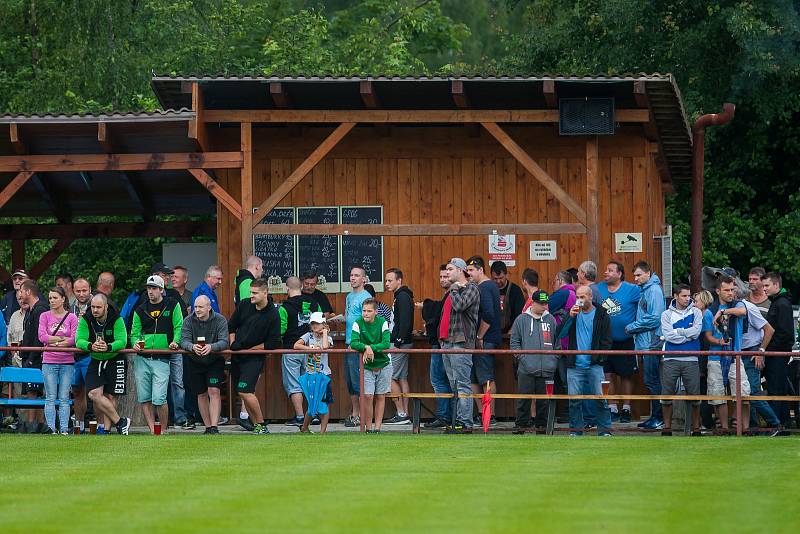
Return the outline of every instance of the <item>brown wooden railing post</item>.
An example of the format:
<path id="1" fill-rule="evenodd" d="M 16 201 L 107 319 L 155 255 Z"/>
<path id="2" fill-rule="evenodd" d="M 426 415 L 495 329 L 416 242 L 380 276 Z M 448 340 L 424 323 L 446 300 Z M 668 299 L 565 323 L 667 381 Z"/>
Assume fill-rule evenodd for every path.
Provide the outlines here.
<path id="1" fill-rule="evenodd" d="M 742 402 L 741 379 L 740 375 L 741 369 L 741 356 L 737 354 L 735 357 L 735 362 L 736 368 L 735 372 L 736 382 L 736 432 L 737 436 L 742 436 Z"/>

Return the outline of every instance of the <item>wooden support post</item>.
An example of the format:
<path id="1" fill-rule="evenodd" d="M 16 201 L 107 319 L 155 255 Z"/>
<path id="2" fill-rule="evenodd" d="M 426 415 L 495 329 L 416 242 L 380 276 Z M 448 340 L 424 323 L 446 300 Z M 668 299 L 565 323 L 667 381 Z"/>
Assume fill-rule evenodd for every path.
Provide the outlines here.
<path id="1" fill-rule="evenodd" d="M 587 180 L 586 184 L 587 190 L 586 225 L 588 248 L 588 258 L 592 261 L 599 265 L 599 215 L 598 192 L 598 146 L 599 144 L 597 135 L 587 138 L 586 145 L 586 158 Z"/>
<path id="2" fill-rule="evenodd" d="M 291 102 L 283 84 L 279 82 L 269 82 L 269 89 L 270 95 L 276 107 L 283 109 L 291 107 Z"/>
<path id="3" fill-rule="evenodd" d="M 253 221 L 253 199 L 252 195 L 253 187 L 253 157 L 252 134 L 252 124 L 248 122 L 243 122 L 240 126 L 240 149 L 243 156 L 243 165 L 240 172 L 241 186 L 241 209 L 242 215 L 241 219 L 242 253 L 242 265 L 246 264 L 247 257 L 253 253 L 253 239 L 252 235 Z"/>
<path id="4" fill-rule="evenodd" d="M 482 125 L 523 167 L 537 179 L 542 185 L 572 213 L 581 224 L 586 225 L 586 212 L 565 190 L 561 188 L 553 178 L 548 175 L 546 171 L 539 166 L 533 158 L 524 151 L 497 123 L 491 122 L 483 122 Z"/>
<path id="5" fill-rule="evenodd" d="M 18 173 L 15 177 L 0 193 L 0 208 L 2 208 L 24 184 L 33 176 L 34 172 L 27 172 L 23 171 Z"/>
<path id="6" fill-rule="evenodd" d="M 58 239 L 54 244 L 36 264 L 32 266 L 28 272 L 29 276 L 34 279 L 39 277 L 51 266 L 73 241 L 73 237 L 64 237 Z"/>
<path id="7" fill-rule="evenodd" d="M 100 145 L 105 153 L 114 153 L 114 145 L 113 138 L 111 134 L 110 127 L 106 122 L 100 122 L 96 125 L 98 126 L 97 140 Z"/>
<path id="8" fill-rule="evenodd" d="M 379 108 L 380 104 L 379 100 L 374 90 L 373 85 L 371 81 L 365 80 L 367 81 L 361 81 L 359 85 L 360 89 L 360 94 L 365 107 L 372 109 Z"/>
<path id="9" fill-rule="evenodd" d="M 259 220 L 265 216 L 280 202 L 289 194 L 292 190 L 338 143 L 355 125 L 355 123 L 342 123 L 313 151 L 283 183 L 276 188 L 273 192 L 258 208 Z M 252 230 L 254 223 L 248 229 L 248 231 Z M 243 201 L 243 210 L 245 209 Z"/>
<path id="10" fill-rule="evenodd" d="M 457 107 L 462 108 L 469 108 L 470 106 L 469 99 L 466 94 L 462 80 L 451 80 L 451 94 L 454 101 Z"/>
<path id="11" fill-rule="evenodd" d="M 19 125 L 15 123 L 11 123 L 9 126 L 9 135 L 11 144 L 13 149 L 16 154 L 27 154 L 27 148 L 21 131 Z"/>
<path id="12" fill-rule="evenodd" d="M 201 169 L 189 169 L 189 171 L 229 212 L 240 221 L 242 220 L 242 208 L 238 202 L 234 199 L 205 171 Z"/>
<path id="13" fill-rule="evenodd" d="M 209 150 L 207 130 L 204 118 L 205 111 L 202 90 L 199 82 L 195 81 L 191 85 L 192 109 L 195 113 L 195 117 L 188 122 L 188 137 L 195 140 L 200 151 L 205 152 Z"/>
<path id="14" fill-rule="evenodd" d="M 25 261 L 25 239 L 13 239 L 11 244 L 12 252 L 12 270 L 25 269 L 26 264 Z"/>
<path id="15" fill-rule="evenodd" d="M 543 80 L 543 94 L 546 104 L 550 108 L 558 108 L 558 103 L 555 86 L 555 80 Z"/>

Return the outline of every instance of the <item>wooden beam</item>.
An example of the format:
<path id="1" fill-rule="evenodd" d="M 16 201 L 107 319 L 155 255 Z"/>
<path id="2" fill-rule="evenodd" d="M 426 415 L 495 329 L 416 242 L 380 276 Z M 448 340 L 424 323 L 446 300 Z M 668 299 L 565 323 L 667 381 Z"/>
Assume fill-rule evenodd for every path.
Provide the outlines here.
<path id="1" fill-rule="evenodd" d="M 73 241 L 73 237 L 63 237 L 58 239 L 39 261 L 29 269 L 28 273 L 31 278 L 36 279 L 40 277 L 58 258 Z"/>
<path id="2" fill-rule="evenodd" d="M 364 104 L 367 108 L 374 109 L 380 107 L 380 103 L 378 98 L 374 90 L 373 82 L 366 80 L 360 82 L 360 92 L 361 98 Z"/>
<path id="3" fill-rule="evenodd" d="M 11 248 L 12 270 L 25 269 L 26 264 L 25 240 L 21 235 L 14 234 L 12 238 Z"/>
<path id="4" fill-rule="evenodd" d="M 587 219 L 585 210 L 565 191 L 548 175 L 546 171 L 539 166 L 533 158 L 529 155 L 496 123 L 482 123 L 483 127 L 531 174 L 559 201 L 566 206 L 569 211 L 574 215 L 581 224 L 586 225 Z"/>
<path id="5" fill-rule="evenodd" d="M 462 123 L 473 122 L 524 123 L 557 123 L 560 118 L 557 110 L 380 110 L 207 110 L 204 115 L 205 122 L 217 123 L 221 122 L 238 123 L 246 122 L 265 123 L 340 123 L 347 122 L 370 123 Z M 615 113 L 615 122 L 643 123 L 649 120 L 647 110 L 635 109 L 617 109 Z"/>
<path id="6" fill-rule="evenodd" d="M 13 149 L 16 154 L 27 154 L 27 147 L 24 138 L 20 129 L 19 125 L 15 123 L 11 123 L 9 126 L 9 135 L 11 144 Z"/>
<path id="7" fill-rule="evenodd" d="M 15 177 L 0 193 L 0 208 L 2 208 L 14 195 L 33 175 L 33 172 L 23 171 L 25 172 L 19 172 Z"/>
<path id="8" fill-rule="evenodd" d="M 0 265 L 0 281 L 5 282 L 11 279 L 11 273 L 2 265 Z"/>
<path id="9" fill-rule="evenodd" d="M 114 140 L 111 134 L 110 127 L 107 123 L 103 122 L 99 122 L 97 125 L 98 129 L 97 135 L 97 139 L 104 152 L 109 154 L 114 152 Z"/>
<path id="10" fill-rule="evenodd" d="M 256 225 L 252 232 L 259 234 L 284 235 L 359 235 L 382 236 L 467 236 L 496 234 L 524 234 L 531 235 L 554 234 L 582 234 L 587 232 L 586 228 L 582 224 L 570 223 L 542 223 L 538 224 L 384 224 L 380 225 L 370 224 L 341 225 L 335 224 Z"/>
<path id="11" fill-rule="evenodd" d="M 283 109 L 291 107 L 291 102 L 287 92 L 286 92 L 285 88 L 281 82 L 269 82 L 269 89 L 270 95 L 276 107 Z"/>
<path id="12" fill-rule="evenodd" d="M 134 154 L 79 154 L 0 156 L 0 172 L 16 172 L 27 171 L 36 172 L 140 170 L 175 170 L 195 168 L 240 168 L 242 164 L 242 152 L 205 152 L 203 153 L 156 153 Z"/>
<path id="13" fill-rule="evenodd" d="M 189 169 L 190 173 L 235 217 L 240 221 L 242 220 L 242 208 L 240 204 L 229 195 L 225 189 L 221 186 L 205 171 L 201 169 Z"/>
<path id="14" fill-rule="evenodd" d="M 195 117 L 188 122 L 188 137 L 196 142 L 200 151 L 205 152 L 210 150 L 208 140 L 207 128 L 204 119 L 205 110 L 202 89 L 199 82 L 194 81 L 191 87 L 192 105 L 192 109 L 195 113 Z"/>
<path id="15" fill-rule="evenodd" d="M 469 100 L 465 92 L 463 81 L 459 80 L 451 80 L 451 91 L 452 97 L 457 107 L 462 108 L 469 108 L 470 104 Z"/>
<path id="16" fill-rule="evenodd" d="M 355 125 L 355 123 L 341 123 L 298 167 L 286 180 L 275 189 L 272 193 L 258 208 L 259 220 L 265 216 L 287 196 L 292 190 L 340 141 Z"/>
<path id="17" fill-rule="evenodd" d="M 558 108 L 558 101 L 556 93 L 555 84 L 555 80 L 543 80 L 543 94 L 545 101 L 546 105 L 550 108 Z"/>
<path id="18" fill-rule="evenodd" d="M 586 219 L 586 228 L 588 248 L 588 258 L 599 266 L 599 205 L 598 200 L 599 166 L 599 141 L 597 136 L 590 136 L 586 142 L 587 196 Z"/>
<path id="19" fill-rule="evenodd" d="M 69 237 L 76 239 L 89 238 L 150 238 L 157 237 L 180 238 L 189 238 L 197 236 L 216 237 L 216 223 L 212 221 L 179 221 L 159 221 L 143 222 L 133 221 L 112 224 L 104 223 L 38 224 L 0 224 L 0 239 L 11 239 L 22 242 L 27 239 L 58 239 Z M 21 263 L 12 265 L 13 268 L 22 267 Z"/>
<path id="20" fill-rule="evenodd" d="M 241 123 L 240 128 L 240 149 L 243 156 L 243 166 L 240 171 L 241 203 L 242 216 L 241 221 L 241 237 L 242 241 L 241 245 L 242 261 L 241 265 L 245 265 L 248 256 L 252 255 L 253 251 L 253 245 L 252 230 L 254 217 L 253 210 L 253 178 L 254 174 L 253 163 L 252 123 Z"/>

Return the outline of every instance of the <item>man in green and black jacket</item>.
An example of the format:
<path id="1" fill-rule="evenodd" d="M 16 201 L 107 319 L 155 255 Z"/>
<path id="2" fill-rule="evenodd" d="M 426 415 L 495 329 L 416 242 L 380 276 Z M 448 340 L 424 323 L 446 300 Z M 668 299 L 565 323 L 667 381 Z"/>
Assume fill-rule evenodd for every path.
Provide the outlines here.
<path id="1" fill-rule="evenodd" d="M 183 320 L 180 303 L 170 296 L 164 297 L 164 281 L 160 276 L 152 275 L 147 279 L 146 286 L 148 300 L 135 309 L 131 329 L 131 344 L 137 351 L 148 350 L 178 350 Z M 155 422 L 153 410 L 154 405 L 158 413 L 159 421 L 164 429 L 168 423 L 168 413 L 167 396 L 170 374 L 170 354 L 165 352 L 156 354 L 138 354 L 134 361 L 134 372 L 137 384 L 137 400 L 142 405 L 143 413 L 152 432 Z"/>
<path id="2" fill-rule="evenodd" d="M 96 412 L 105 417 L 106 428 L 110 428 L 110 423 L 115 426 L 119 434 L 128 435 L 131 419 L 119 416 L 116 410 L 116 396 L 126 394 L 126 381 L 127 361 L 125 355 L 121 355 L 117 352 L 127 347 L 128 336 L 124 321 L 108 303 L 107 297 L 103 293 L 99 293 L 91 299 L 90 305 L 91 313 L 84 313 L 79 319 L 76 334 L 76 347 L 90 352 L 91 359 L 88 366 L 86 378 L 86 389 Z"/>

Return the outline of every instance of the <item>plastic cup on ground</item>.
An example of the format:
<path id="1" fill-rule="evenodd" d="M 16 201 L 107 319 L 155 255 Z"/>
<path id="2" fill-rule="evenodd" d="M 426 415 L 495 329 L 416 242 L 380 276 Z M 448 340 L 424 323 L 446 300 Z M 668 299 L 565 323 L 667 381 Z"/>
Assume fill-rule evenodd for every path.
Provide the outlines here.
<path id="1" fill-rule="evenodd" d="M 90 434 L 95 435 L 97 434 L 97 426 L 98 424 L 96 420 L 93 420 L 89 422 L 89 430 Z"/>
<path id="2" fill-rule="evenodd" d="M 162 429 L 160 421 L 156 421 L 154 424 L 154 435 L 161 435 L 162 431 Z"/>

